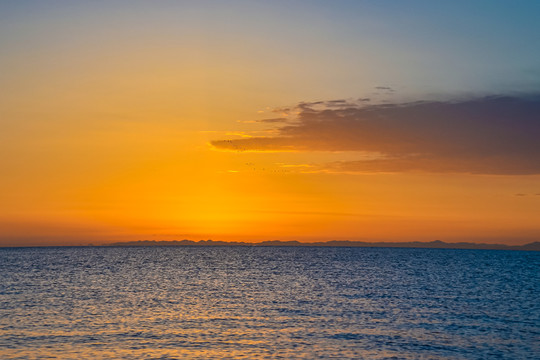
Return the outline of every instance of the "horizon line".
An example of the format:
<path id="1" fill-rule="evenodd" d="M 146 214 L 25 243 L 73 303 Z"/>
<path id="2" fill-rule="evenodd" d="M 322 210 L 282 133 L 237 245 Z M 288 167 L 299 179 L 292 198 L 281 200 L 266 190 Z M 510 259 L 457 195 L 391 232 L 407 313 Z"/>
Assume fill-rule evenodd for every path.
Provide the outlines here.
<path id="1" fill-rule="evenodd" d="M 184 246 L 203 247 L 235 246 L 254 247 L 368 247 L 391 248 L 424 248 L 447 249 L 500 250 L 511 250 L 540 251 L 540 241 L 535 241 L 521 245 L 491 244 L 487 243 L 457 242 L 446 242 L 441 240 L 425 241 L 408 241 L 404 242 L 388 241 L 380 241 L 372 242 L 368 241 L 346 240 L 336 240 L 305 242 L 294 240 L 285 241 L 281 240 L 268 240 L 256 242 L 232 241 L 210 240 L 195 240 L 183 239 L 181 240 L 143 240 L 125 241 L 95 245 L 91 243 L 84 245 L 56 245 L 0 246 L 0 248 L 30 248 L 53 247 L 142 247 L 161 246 L 180 247 Z"/>

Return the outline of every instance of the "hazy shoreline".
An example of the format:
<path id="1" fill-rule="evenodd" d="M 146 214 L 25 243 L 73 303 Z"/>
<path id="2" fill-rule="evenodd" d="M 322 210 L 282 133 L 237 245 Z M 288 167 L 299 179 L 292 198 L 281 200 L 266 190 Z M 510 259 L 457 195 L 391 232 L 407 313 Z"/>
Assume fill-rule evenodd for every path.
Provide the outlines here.
<path id="1" fill-rule="evenodd" d="M 119 242 L 109 244 L 99 245 L 104 247 L 117 246 L 244 246 L 263 247 L 276 246 L 299 247 L 377 247 L 400 248 L 425 248 L 448 249 L 474 249 L 497 250 L 511 250 L 540 251 L 540 242 L 534 242 L 522 245 L 514 245 L 475 243 L 464 242 L 454 243 L 449 243 L 438 240 L 429 242 L 422 242 L 418 241 L 412 242 L 378 242 L 344 241 L 308 242 L 288 241 L 283 241 L 275 240 L 250 243 L 246 242 L 229 242 L 225 241 L 203 240 L 196 241 L 184 239 L 184 240 L 159 241 L 153 240 L 146 240 Z"/>
<path id="2" fill-rule="evenodd" d="M 540 251 L 540 240 L 522 245 L 513 245 L 465 242 L 452 243 L 438 240 L 427 242 L 416 241 L 412 242 L 371 242 L 340 240 L 322 241 L 314 242 L 282 241 L 278 240 L 254 242 L 228 241 L 202 240 L 184 240 L 144 240 L 117 242 L 104 244 L 95 244 L 91 243 L 76 245 L 71 244 L 61 245 L 28 245 L 0 246 L 0 248 L 34 248 L 57 247 L 151 247 L 155 246 L 162 247 L 236 247 L 240 246 L 247 247 L 355 247 L 378 248 L 409 248 L 432 249 L 454 249 L 489 250 Z"/>

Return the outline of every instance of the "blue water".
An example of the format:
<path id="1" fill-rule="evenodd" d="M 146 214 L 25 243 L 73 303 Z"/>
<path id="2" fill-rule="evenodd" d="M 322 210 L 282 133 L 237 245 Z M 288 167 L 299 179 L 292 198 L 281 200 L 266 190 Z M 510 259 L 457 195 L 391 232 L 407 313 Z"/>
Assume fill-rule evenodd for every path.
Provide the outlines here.
<path id="1" fill-rule="evenodd" d="M 84 248 L 34 248 L 0 249 L 0 359 L 171 359 L 270 358 L 293 359 L 303 358 L 428 359 L 540 359 L 540 252 L 476 250 L 354 248 L 222 247 L 170 247 L 114 248 L 88 247 Z"/>

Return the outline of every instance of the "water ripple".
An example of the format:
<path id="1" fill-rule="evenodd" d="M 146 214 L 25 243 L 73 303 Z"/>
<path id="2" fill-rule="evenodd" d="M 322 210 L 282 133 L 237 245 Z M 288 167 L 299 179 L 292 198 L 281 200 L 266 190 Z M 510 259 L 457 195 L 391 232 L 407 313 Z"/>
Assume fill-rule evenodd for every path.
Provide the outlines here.
<path id="1" fill-rule="evenodd" d="M 0 249 L 0 358 L 5 359 L 110 359 L 261 358 L 284 359 L 308 358 L 427 359 L 540 359 L 539 339 L 540 331 L 540 254 L 533 252 L 470 250 L 347 248 L 152 247 L 144 248 L 90 248 L 34 248 Z"/>

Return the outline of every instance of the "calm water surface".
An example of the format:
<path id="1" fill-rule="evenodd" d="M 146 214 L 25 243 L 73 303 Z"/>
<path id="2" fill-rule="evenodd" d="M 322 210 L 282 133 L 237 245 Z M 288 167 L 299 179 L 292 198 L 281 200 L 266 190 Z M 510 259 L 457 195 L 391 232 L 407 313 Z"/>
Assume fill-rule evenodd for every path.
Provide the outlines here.
<path id="1" fill-rule="evenodd" d="M 366 248 L 199 247 L 88 248 L 34 248 L 0 249 L 0 359 L 145 359 L 296 358 L 435 359 L 540 359 L 540 253 L 512 251 Z"/>

